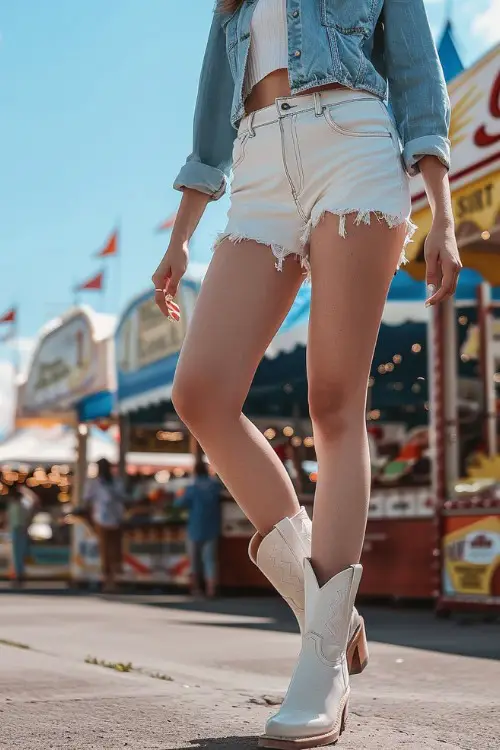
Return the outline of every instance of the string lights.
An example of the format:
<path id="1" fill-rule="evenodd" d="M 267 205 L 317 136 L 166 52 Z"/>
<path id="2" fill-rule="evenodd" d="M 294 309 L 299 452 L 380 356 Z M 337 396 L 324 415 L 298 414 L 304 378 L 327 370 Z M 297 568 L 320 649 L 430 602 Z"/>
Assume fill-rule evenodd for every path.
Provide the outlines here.
<path id="1" fill-rule="evenodd" d="M 156 438 L 160 441 L 175 442 L 179 442 L 183 440 L 185 435 L 180 431 L 163 431 L 159 430 L 156 434 Z"/>
<path id="2" fill-rule="evenodd" d="M 29 489 L 33 490 L 39 487 L 46 489 L 58 488 L 60 491 L 57 496 L 58 500 L 62 503 L 70 501 L 70 492 L 71 480 L 69 474 L 69 466 L 65 465 L 54 465 L 48 471 L 42 467 L 37 467 L 30 476 L 28 468 L 24 466 L 17 471 L 8 466 L 4 466 L 0 474 L 0 496 L 6 496 L 9 492 L 9 488 L 16 484 L 25 484 Z"/>

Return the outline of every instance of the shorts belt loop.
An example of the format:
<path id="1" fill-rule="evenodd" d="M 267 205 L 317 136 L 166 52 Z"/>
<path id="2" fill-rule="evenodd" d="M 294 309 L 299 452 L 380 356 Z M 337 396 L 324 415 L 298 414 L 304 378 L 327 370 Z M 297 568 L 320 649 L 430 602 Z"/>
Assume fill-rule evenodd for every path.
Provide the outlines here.
<path id="1" fill-rule="evenodd" d="M 315 110 L 315 116 L 318 117 L 322 115 L 323 111 L 323 109 L 321 101 L 321 95 L 318 91 L 313 94 L 314 98 Z"/>
<path id="2" fill-rule="evenodd" d="M 255 135 L 255 130 L 253 126 L 253 124 L 255 112 L 254 111 L 249 114 L 248 121 L 248 133 L 249 137 L 254 137 Z"/>

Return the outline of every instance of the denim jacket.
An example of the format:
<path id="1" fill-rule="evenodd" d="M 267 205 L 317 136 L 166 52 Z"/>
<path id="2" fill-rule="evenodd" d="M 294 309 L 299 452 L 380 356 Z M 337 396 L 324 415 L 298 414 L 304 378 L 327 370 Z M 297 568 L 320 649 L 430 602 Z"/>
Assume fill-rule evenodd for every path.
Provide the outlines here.
<path id="1" fill-rule="evenodd" d="M 287 0 L 288 68 L 291 93 L 295 95 L 311 88 L 336 82 L 350 88 L 368 91 L 389 102 L 401 138 L 405 168 L 410 175 L 418 173 L 418 160 L 425 155 L 435 155 L 449 168 L 450 144 L 448 138 L 450 103 L 440 62 L 430 29 L 423 0 Z M 252 17 L 257 0 L 246 0 L 233 14 L 214 14 L 201 73 L 194 119 L 194 148 L 174 183 L 175 189 L 194 188 L 217 199 L 224 193 L 230 170 L 235 129 L 245 113 L 243 93 Z"/>

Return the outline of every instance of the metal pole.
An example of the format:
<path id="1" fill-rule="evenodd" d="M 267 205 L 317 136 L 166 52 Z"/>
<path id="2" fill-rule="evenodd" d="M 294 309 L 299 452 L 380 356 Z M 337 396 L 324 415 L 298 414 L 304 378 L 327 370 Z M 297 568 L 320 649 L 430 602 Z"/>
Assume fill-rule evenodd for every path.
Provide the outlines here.
<path id="1" fill-rule="evenodd" d="M 484 282 L 479 285 L 477 290 L 478 306 L 478 320 L 480 336 L 480 365 L 483 395 L 484 421 L 484 439 L 488 457 L 495 457 L 497 453 L 496 414 L 496 394 L 494 377 L 495 369 L 495 361 L 493 349 L 493 318 L 491 306 L 491 284 Z"/>
<path id="2" fill-rule="evenodd" d="M 119 431 L 120 435 L 119 448 L 119 460 L 118 467 L 120 480 L 125 484 L 127 479 L 126 464 L 126 459 L 130 443 L 130 422 L 128 414 L 123 414 L 119 416 Z"/>
<path id="3" fill-rule="evenodd" d="M 429 424 L 429 443 L 431 458 L 431 469 L 432 473 L 431 480 L 433 497 L 438 509 L 446 498 L 445 484 L 444 455 L 443 447 L 445 440 L 443 400 L 443 365 L 442 328 L 442 309 L 438 307 L 432 307 L 430 312 L 430 316 L 427 331 L 428 367 Z"/>
<path id="4" fill-rule="evenodd" d="M 74 506 L 78 506 L 81 502 L 83 494 L 83 490 L 87 474 L 87 450 L 88 428 L 86 424 L 78 423 L 75 428 L 76 445 L 77 447 L 75 465 L 75 470 L 73 488 L 73 502 Z"/>
<path id="5" fill-rule="evenodd" d="M 458 430 L 458 384 L 457 351 L 457 326 L 455 306 L 455 300 L 451 298 L 442 303 L 443 313 L 443 347 L 444 403 L 445 440 L 444 449 L 445 475 L 446 489 L 447 493 L 451 493 L 459 477 L 459 453 Z"/>

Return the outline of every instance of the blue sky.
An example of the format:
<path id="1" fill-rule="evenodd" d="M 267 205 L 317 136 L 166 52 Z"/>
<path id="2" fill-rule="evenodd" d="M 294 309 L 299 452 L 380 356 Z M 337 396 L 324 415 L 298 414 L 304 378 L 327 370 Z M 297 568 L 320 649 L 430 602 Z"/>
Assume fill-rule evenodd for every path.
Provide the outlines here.
<path id="1" fill-rule="evenodd" d="M 71 306 L 73 285 L 102 267 L 92 256 L 118 222 L 121 230 L 121 257 L 107 261 L 108 278 L 106 294 L 87 293 L 80 298 L 101 311 L 119 313 L 131 297 L 148 286 L 151 274 L 162 254 L 165 237 L 154 233 L 155 225 L 177 208 L 178 196 L 170 187 L 191 146 L 191 123 L 198 76 L 214 0 L 49 0 L 21 0 L 0 4 L 0 89 L 2 93 L 0 209 L 0 276 L 3 281 L 0 314 L 13 303 L 19 307 L 21 346 L 26 353 L 42 324 Z M 459 48 L 467 65 L 479 56 L 500 36 L 500 0 L 455 0 L 452 14 Z M 223 227 L 227 203 L 225 199 L 210 207 L 191 246 L 193 261 L 208 261 L 214 236 Z M 436 34 L 443 26 L 446 3 L 441 0 L 427 0 L 429 16 Z M 5 382 L 12 353 L 0 345 L 0 399 L 5 399 Z"/>

